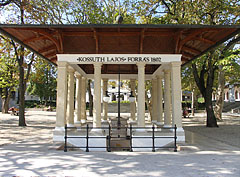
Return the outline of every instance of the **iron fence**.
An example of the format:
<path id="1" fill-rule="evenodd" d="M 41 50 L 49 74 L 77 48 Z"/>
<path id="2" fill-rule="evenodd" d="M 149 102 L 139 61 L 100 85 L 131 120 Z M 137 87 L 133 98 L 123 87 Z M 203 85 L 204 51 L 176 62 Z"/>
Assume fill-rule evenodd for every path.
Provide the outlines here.
<path id="1" fill-rule="evenodd" d="M 89 152 L 90 147 L 91 148 L 103 148 L 107 150 L 109 152 L 111 152 L 111 149 L 117 148 L 128 149 L 132 153 L 134 148 L 151 148 L 153 153 L 154 152 L 160 148 L 173 148 L 175 153 L 176 151 L 177 153 L 177 129 L 176 125 L 173 127 L 165 127 L 160 129 L 170 129 L 174 130 L 173 132 L 173 136 L 157 136 L 155 135 L 156 131 L 154 125 L 151 127 L 133 127 L 130 123 L 130 127 L 112 127 L 111 128 L 110 123 L 108 127 L 90 127 L 87 123 L 86 127 L 81 127 L 81 129 L 86 129 L 86 135 L 84 136 L 68 136 L 68 130 L 71 129 L 75 129 L 75 127 L 67 127 L 67 125 L 65 125 L 65 132 L 64 141 L 65 139 L 64 148 L 64 153 L 65 151 L 66 153 L 69 148 L 82 148 L 87 149 L 84 151 Z M 129 143 L 129 147 L 115 147 L 111 146 L 111 142 L 114 138 L 121 139 L 126 139 L 130 141 Z M 133 139 L 138 139 L 136 138 L 148 139 L 152 139 L 152 143 L 151 146 L 133 146 Z M 67 145 L 68 139 L 72 139 L 70 138 L 82 139 L 86 139 L 86 145 L 84 146 L 69 146 Z M 174 141 L 173 146 L 156 146 L 155 144 L 155 140 L 158 139 L 162 139 L 174 139 Z M 137 130 L 144 129 L 151 129 L 152 131 L 151 136 L 133 136 L 133 130 L 135 129 L 139 129 Z M 89 146 L 89 139 L 92 139 L 90 138 L 102 139 L 106 139 L 107 143 L 106 142 L 106 146 Z M 89 133 L 91 129 L 108 130 L 108 132 L 106 136 L 90 136 Z M 129 135 L 127 136 L 112 136 L 111 133 L 112 130 L 120 130 L 124 128 L 127 132 L 129 129 Z"/>

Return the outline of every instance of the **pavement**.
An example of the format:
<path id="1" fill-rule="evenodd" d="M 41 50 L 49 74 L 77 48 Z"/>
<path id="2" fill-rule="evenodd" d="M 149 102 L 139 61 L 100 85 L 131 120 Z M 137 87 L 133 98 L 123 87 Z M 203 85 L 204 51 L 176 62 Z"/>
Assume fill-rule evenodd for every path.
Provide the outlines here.
<path id="1" fill-rule="evenodd" d="M 119 176 L 117 177 L 134 176 L 143 177 L 147 176 L 180 177 L 240 177 L 240 117 L 234 116 L 224 115 L 223 121 L 219 122 L 219 128 L 207 128 L 204 126 L 206 119 L 206 114 L 197 114 L 193 117 L 183 119 L 184 127 L 187 143 L 179 145 L 180 152 L 176 152 L 166 149 L 156 152 L 92 152 L 74 151 L 64 152 L 61 150 L 56 150 L 57 144 L 52 143 L 52 131 L 55 126 L 55 120 L 56 112 L 50 112 L 38 111 L 32 112 L 28 111 L 26 114 L 27 127 L 18 127 L 18 117 L 2 114 L 0 112 L 0 176 L 81 176 L 94 176 Z"/>

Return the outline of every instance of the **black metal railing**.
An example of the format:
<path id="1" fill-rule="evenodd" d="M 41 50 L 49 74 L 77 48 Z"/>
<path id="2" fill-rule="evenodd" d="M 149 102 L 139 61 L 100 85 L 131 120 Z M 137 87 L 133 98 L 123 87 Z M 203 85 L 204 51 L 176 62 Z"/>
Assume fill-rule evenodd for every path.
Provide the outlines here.
<path id="1" fill-rule="evenodd" d="M 160 148 L 173 148 L 175 153 L 176 151 L 177 153 L 177 134 L 176 130 L 177 130 L 176 124 L 174 127 L 170 127 L 164 128 L 166 127 L 161 127 L 161 129 L 173 129 L 173 136 L 156 136 L 155 134 L 155 130 L 156 132 L 154 125 L 151 127 L 132 127 L 131 123 L 129 127 L 112 127 L 111 128 L 110 123 L 108 127 L 90 127 L 87 123 L 86 127 L 81 127 L 81 129 L 86 129 L 86 135 L 84 136 L 68 136 L 68 129 L 77 129 L 74 127 L 67 127 L 67 125 L 65 125 L 65 132 L 64 141 L 65 139 L 64 148 L 64 153 L 65 151 L 66 153 L 69 148 L 82 148 L 87 149 L 84 151 L 89 152 L 90 147 L 91 148 L 103 148 L 107 150 L 109 152 L 111 152 L 111 149 L 117 148 L 128 149 L 132 153 L 134 148 L 151 148 L 153 153 L 154 152 Z M 115 138 L 121 139 L 125 139 L 127 138 L 130 142 L 129 143 L 129 147 L 115 147 L 111 146 L 111 140 Z M 132 140 L 136 138 L 148 139 L 152 139 L 152 143 L 151 146 L 133 146 Z M 68 139 L 72 139 L 70 138 L 85 139 L 86 139 L 86 145 L 84 146 L 68 146 Z M 105 139 L 107 140 L 106 146 L 89 146 L 89 139 L 92 139 L 90 138 Z M 139 129 L 137 130 L 144 129 L 152 129 L 152 133 L 151 136 L 133 136 L 133 130 L 135 129 Z M 174 139 L 174 141 L 173 146 L 156 146 L 155 144 L 155 140 L 158 139 L 162 139 Z M 89 133 L 90 129 L 108 130 L 108 132 L 106 136 L 89 136 Z M 127 132 L 129 128 L 129 134 L 127 137 L 125 136 L 112 136 L 111 130 L 119 130 L 124 128 Z"/>

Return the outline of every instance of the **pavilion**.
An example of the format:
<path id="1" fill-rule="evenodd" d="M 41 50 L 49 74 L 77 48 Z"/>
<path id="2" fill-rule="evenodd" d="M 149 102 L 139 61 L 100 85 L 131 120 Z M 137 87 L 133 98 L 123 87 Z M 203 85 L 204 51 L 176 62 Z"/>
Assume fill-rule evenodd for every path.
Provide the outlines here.
<path id="1" fill-rule="evenodd" d="M 107 103 L 103 103 L 103 110 L 104 116 L 101 118 L 101 80 L 103 80 L 103 93 L 106 92 L 108 79 L 116 79 L 119 71 L 121 75 L 121 79 L 129 79 L 131 84 L 131 90 L 135 92 L 136 80 L 138 81 L 137 94 L 136 98 L 137 108 L 135 103 L 131 103 L 131 119 L 137 121 L 137 125 L 141 127 L 145 127 L 145 88 L 144 84 L 145 80 L 152 80 L 153 100 L 153 122 L 166 127 L 171 126 L 176 124 L 178 131 L 183 131 L 182 126 L 181 87 L 181 67 L 191 61 L 224 42 L 240 32 L 239 26 L 224 26 L 216 25 L 212 26 L 204 25 L 140 25 L 108 24 L 103 25 L 99 24 L 79 25 L 12 25 L 2 24 L 0 27 L 0 32 L 23 45 L 41 57 L 57 65 L 58 69 L 57 98 L 57 107 L 56 126 L 55 131 L 64 131 L 63 127 L 66 123 L 70 126 L 74 126 L 77 123 L 86 121 L 86 79 L 94 79 L 94 104 L 93 127 L 101 127 L 102 120 L 107 120 Z M 74 110 L 76 111 L 77 118 L 77 122 L 74 122 Z M 74 87 L 74 81 L 76 78 L 76 90 Z M 74 108 L 74 100 L 77 101 Z"/>

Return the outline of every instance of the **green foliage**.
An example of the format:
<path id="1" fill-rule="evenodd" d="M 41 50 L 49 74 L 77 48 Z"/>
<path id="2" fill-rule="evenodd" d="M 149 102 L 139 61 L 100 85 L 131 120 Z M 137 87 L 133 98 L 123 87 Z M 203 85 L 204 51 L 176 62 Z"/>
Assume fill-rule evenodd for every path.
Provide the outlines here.
<path id="1" fill-rule="evenodd" d="M 53 65 L 42 59 L 38 59 L 36 63 L 35 63 L 33 67 L 33 71 L 31 75 L 30 81 L 27 90 L 31 95 L 35 95 L 40 97 L 41 100 L 45 100 L 46 102 L 51 96 L 51 98 L 55 98 L 56 96 L 56 82 L 57 84 L 56 77 L 56 69 Z"/>
<path id="2" fill-rule="evenodd" d="M 18 84 L 18 72 L 16 60 L 14 60 L 14 58 L 15 56 L 9 43 L 9 39 L 8 39 L 3 36 L 1 36 L 2 40 L 0 42 L 0 81 L 1 97 L 4 98 L 5 98 L 10 95 L 10 92 L 16 89 L 16 87 Z"/>

